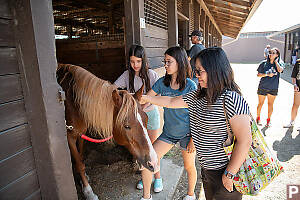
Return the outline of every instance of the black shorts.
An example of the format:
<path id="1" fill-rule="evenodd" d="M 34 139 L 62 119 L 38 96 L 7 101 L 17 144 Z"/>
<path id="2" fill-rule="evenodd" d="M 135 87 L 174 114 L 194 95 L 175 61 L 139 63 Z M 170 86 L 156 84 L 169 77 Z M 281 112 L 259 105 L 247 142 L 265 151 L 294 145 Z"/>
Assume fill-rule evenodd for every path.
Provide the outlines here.
<path id="1" fill-rule="evenodd" d="M 277 90 L 270 90 L 258 88 L 257 93 L 259 95 L 267 96 L 265 95 L 269 94 L 275 96 L 277 96 L 278 92 L 278 88 Z"/>

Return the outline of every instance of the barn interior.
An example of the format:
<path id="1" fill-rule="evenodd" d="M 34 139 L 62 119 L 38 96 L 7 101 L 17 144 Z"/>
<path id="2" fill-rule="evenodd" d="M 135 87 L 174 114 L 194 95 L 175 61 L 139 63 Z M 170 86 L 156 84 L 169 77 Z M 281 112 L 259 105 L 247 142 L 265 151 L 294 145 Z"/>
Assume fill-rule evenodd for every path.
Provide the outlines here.
<path id="1" fill-rule="evenodd" d="M 125 69 L 125 46 L 124 37 L 125 33 L 124 28 L 124 0 L 91 0 L 87 1 L 83 0 L 53 0 L 53 12 L 55 28 L 56 46 L 56 54 L 58 63 L 72 64 L 81 66 L 88 70 L 100 78 L 105 80 L 114 81 Z"/>

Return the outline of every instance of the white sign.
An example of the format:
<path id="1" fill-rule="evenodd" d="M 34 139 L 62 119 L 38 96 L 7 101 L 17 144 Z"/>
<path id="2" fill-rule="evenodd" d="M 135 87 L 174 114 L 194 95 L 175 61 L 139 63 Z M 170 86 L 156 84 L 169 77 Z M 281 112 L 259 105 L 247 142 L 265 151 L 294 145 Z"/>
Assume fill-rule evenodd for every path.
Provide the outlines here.
<path id="1" fill-rule="evenodd" d="M 146 28 L 145 21 L 145 19 L 144 18 L 140 18 L 140 28 Z"/>

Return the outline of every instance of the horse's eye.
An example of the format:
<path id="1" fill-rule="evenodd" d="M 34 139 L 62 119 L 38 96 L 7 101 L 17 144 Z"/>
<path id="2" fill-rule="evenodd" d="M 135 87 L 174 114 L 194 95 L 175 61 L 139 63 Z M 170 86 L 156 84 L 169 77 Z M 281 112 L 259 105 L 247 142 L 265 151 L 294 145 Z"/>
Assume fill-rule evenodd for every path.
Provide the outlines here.
<path id="1" fill-rule="evenodd" d="M 124 125 L 124 128 L 128 130 L 130 130 L 132 128 L 128 125 Z"/>

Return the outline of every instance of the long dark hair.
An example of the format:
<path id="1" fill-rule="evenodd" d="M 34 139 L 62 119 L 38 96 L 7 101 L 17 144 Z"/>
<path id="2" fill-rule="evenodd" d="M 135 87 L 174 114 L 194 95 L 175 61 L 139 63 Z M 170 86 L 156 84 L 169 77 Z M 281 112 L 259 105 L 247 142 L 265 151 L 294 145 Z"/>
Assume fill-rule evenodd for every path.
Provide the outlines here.
<path id="1" fill-rule="evenodd" d="M 185 88 L 186 84 L 186 78 L 191 78 L 191 67 L 185 50 L 181 47 L 175 46 L 177 47 L 172 47 L 166 50 L 167 51 L 163 54 L 166 55 L 168 55 L 172 57 L 176 60 L 178 67 L 178 69 L 176 81 L 179 85 L 179 90 L 181 91 Z M 170 75 L 166 73 L 163 82 L 165 85 L 165 86 L 169 87 L 171 82 L 171 75 Z"/>
<path id="2" fill-rule="evenodd" d="M 280 60 L 280 50 L 276 47 L 275 47 L 270 50 L 275 50 L 277 55 L 278 55 L 278 63 Z M 270 58 L 268 55 L 267 60 L 267 62 L 271 63 L 270 62 Z"/>
<path id="3" fill-rule="evenodd" d="M 208 48 L 203 50 L 196 56 L 196 60 L 199 60 L 202 66 L 207 74 L 207 88 L 201 88 L 199 85 L 198 94 L 198 98 L 206 97 L 208 104 L 213 104 L 217 99 L 226 89 L 237 92 L 237 93 L 241 94 L 239 86 L 235 83 L 234 78 L 234 74 L 229 61 L 225 53 L 222 48 L 218 47 Z"/>
<path id="4" fill-rule="evenodd" d="M 147 92 L 151 90 L 150 81 L 148 71 L 149 73 L 148 60 L 145 51 L 145 50 L 142 46 L 138 45 L 132 45 L 130 48 L 129 52 L 128 61 L 129 81 L 129 91 L 133 93 L 135 92 L 134 86 L 134 82 L 135 72 L 130 63 L 130 57 L 133 56 L 137 57 L 142 59 L 142 64 L 141 68 L 139 72 L 139 76 L 143 81 L 145 85 L 146 91 Z"/>

